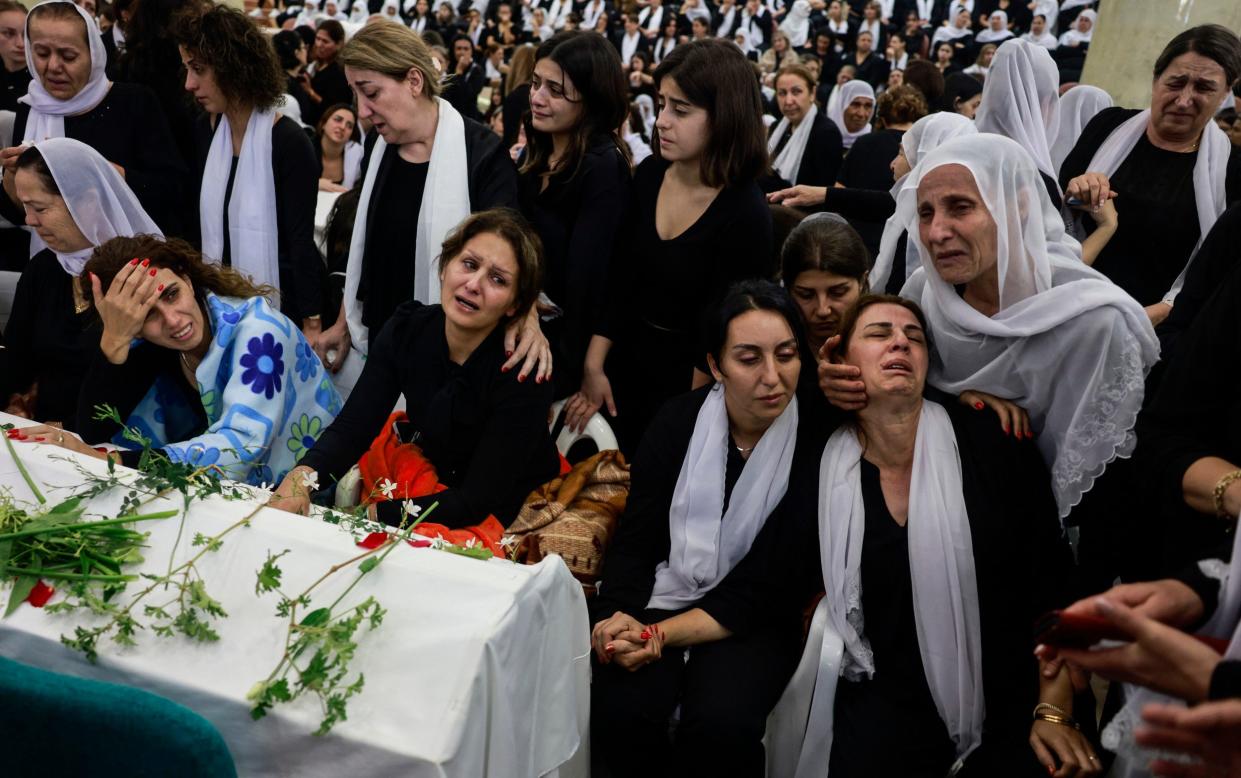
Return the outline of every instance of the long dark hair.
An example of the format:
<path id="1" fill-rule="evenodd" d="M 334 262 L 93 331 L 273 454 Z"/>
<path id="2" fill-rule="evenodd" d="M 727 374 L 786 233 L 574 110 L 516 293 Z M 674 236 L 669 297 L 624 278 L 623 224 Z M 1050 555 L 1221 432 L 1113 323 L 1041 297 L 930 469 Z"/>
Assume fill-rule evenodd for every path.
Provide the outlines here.
<path id="1" fill-rule="evenodd" d="M 597 34 L 578 31 L 565 31 L 556 34 L 539 46 L 535 53 L 535 62 L 547 58 L 559 66 L 578 92 L 583 111 L 581 119 L 573 134 L 568 151 L 560 164 L 560 170 L 572 170 L 570 177 L 576 175 L 585 154 L 596 138 L 608 137 L 630 165 L 632 160 L 627 147 L 618 134 L 619 127 L 628 115 L 627 87 L 617 49 Z M 526 123 L 526 157 L 521 168 L 521 174 L 541 174 L 548 171 L 552 149 L 552 139 L 549 134 L 535 130 L 528 117 Z"/>
<path id="2" fill-rule="evenodd" d="M 729 327 L 734 319 L 749 311 L 762 310 L 774 312 L 785 320 L 798 344 L 799 355 L 805 354 L 804 345 L 806 341 L 801 316 L 797 307 L 785 289 L 770 281 L 761 279 L 739 281 L 731 286 L 707 323 L 704 336 L 706 351 L 715 361 L 717 365 L 721 364 L 723 348 L 727 340 Z"/>

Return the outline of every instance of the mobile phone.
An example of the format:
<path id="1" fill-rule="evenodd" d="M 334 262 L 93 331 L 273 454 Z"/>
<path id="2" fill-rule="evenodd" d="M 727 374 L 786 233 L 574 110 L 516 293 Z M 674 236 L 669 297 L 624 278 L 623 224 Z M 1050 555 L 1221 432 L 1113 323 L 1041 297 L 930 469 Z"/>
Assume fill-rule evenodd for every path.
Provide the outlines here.
<path id="1" fill-rule="evenodd" d="M 1035 624 L 1035 643 L 1066 648 L 1088 648 L 1103 640 L 1111 640 L 1123 642 L 1132 642 L 1130 636 L 1103 618 L 1082 614 L 1067 613 L 1061 610 L 1056 610 L 1042 616 Z M 1195 639 L 1222 654 L 1227 650 L 1229 640 L 1200 635 L 1190 635 Z"/>
<path id="2" fill-rule="evenodd" d="M 1085 202 L 1079 198 L 1075 197 L 1069 197 L 1065 199 L 1065 204 L 1071 207 L 1073 207 L 1085 205 Z"/>

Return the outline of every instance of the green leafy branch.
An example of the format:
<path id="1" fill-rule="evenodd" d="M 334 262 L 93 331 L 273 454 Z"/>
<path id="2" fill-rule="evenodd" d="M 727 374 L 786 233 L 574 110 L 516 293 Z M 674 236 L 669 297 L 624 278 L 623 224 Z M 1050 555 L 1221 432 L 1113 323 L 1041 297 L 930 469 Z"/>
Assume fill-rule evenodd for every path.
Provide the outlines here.
<path id="1" fill-rule="evenodd" d="M 360 581 L 382 563 L 399 544 L 409 539 L 415 527 L 436 509 L 436 502 L 410 524 L 410 513 L 404 509 L 401 527 L 382 544 L 333 566 L 296 596 L 288 596 L 280 589 L 283 572 L 277 563 L 289 550 L 269 555 L 257 574 L 255 591 L 258 596 L 273 591 L 280 596 L 275 615 L 287 620 L 284 650 L 274 669 L 265 679 L 256 683 L 247 696 L 253 704 L 251 714 L 254 719 L 262 718 L 274 705 L 290 702 L 306 693 L 317 695 L 325 714 L 315 735 L 327 734 L 337 722 L 345 719 L 348 700 L 363 689 L 364 675 L 360 673 L 349 682 L 349 665 L 357 648 L 357 631 L 365 623 L 370 631 L 380 626 L 386 612 L 372 596 L 357 604 L 337 610 L 341 603 Z M 313 607 L 312 593 L 331 576 L 354 565 L 358 568 L 356 577 L 331 604 L 325 607 Z M 299 621 L 299 609 L 306 611 Z"/>

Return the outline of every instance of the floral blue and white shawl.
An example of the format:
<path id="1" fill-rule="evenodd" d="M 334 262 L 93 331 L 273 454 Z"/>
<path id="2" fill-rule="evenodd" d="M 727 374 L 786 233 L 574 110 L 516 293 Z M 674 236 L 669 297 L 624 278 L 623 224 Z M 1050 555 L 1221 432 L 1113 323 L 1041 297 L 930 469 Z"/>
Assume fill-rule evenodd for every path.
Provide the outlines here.
<path id="1" fill-rule="evenodd" d="M 196 370 L 197 388 L 209 422 L 205 433 L 186 440 L 170 440 L 170 430 L 183 429 L 187 409 L 180 393 L 161 376 L 126 421 L 175 461 L 218 466 L 225 477 L 250 484 L 277 484 L 293 468 L 341 409 L 340 395 L 298 327 L 261 297 L 245 299 L 206 295 L 213 339 L 211 347 Z M 133 447 L 118 436 L 117 445 Z"/>

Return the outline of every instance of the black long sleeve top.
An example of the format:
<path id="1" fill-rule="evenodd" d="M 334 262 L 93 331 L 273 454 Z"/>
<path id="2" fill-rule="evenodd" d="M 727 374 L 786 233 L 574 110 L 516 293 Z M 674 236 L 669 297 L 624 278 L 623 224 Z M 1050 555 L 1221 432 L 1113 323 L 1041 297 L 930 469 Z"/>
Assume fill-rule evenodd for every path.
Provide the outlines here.
<path id="1" fill-rule="evenodd" d="M 1024 744 L 1038 690 L 1037 662 L 1033 656 L 1035 622 L 1039 616 L 1078 598 L 1071 552 L 1062 531 L 1044 463 L 1033 443 L 1016 441 L 1002 433 L 992 417 L 950 402 L 944 406 L 951 418 L 961 462 L 963 494 L 968 515 L 979 602 L 982 648 L 982 670 L 986 709 L 984 748 L 990 740 Z M 818 468 L 790 504 L 779 547 L 793 552 L 780 577 L 769 580 L 774 592 L 766 596 L 804 602 L 811 593 L 823 590 L 818 533 Z M 863 613 L 867 623 L 887 618 L 887 614 Z M 977 758 L 1004 760 L 984 752 Z M 882 667 L 883 658 L 876 654 L 876 667 Z"/>
<path id="2" fill-rule="evenodd" d="M 477 523 L 491 514 L 507 526 L 516 517 L 528 492 L 556 476 L 560 462 L 548 430 L 547 415 L 552 399 L 552 385 L 518 381 L 516 371 L 500 372 L 504 361 L 504 326 L 498 326 L 462 365 L 450 360 L 442 308 L 411 301 L 399 307 L 372 343 L 363 372 L 342 411 L 299 463 L 317 471 L 321 483 L 330 483 L 355 464 L 377 436 L 400 395 L 404 394 L 415 441 L 435 468 L 446 491 L 413 500 L 424 508 L 440 503 L 427 520 L 457 528 Z M 400 521 L 400 505 L 390 502 L 379 504 L 379 517 L 394 524 Z"/>
<path id="3" fill-rule="evenodd" d="M 317 173 L 320 163 L 312 143 L 299 125 L 290 118 L 281 116 L 272 129 L 272 159 L 277 213 L 276 218 L 282 311 L 300 325 L 303 318 L 321 313 L 325 266 L 314 240 L 314 222 L 318 189 Z M 199 190 L 215 131 L 211 116 L 202 115 L 195 126 L 195 138 L 199 156 L 197 174 Z M 226 265 L 231 265 L 228 224 L 228 202 L 233 191 L 231 174 L 225 200 L 224 219 L 225 257 L 218 258 Z M 196 206 L 192 214 L 196 224 L 200 213 Z"/>
<path id="4" fill-rule="evenodd" d="M 124 168 L 125 181 L 148 214 L 166 235 L 184 235 L 186 227 L 183 216 L 183 182 L 187 172 L 175 145 L 162 109 L 151 90 L 139 85 L 115 82 L 102 101 L 89 112 L 64 118 L 65 137 L 78 140 L 95 149 L 107 160 Z M 19 203 L 15 203 L 6 196 L 0 196 L 0 214 L 16 225 L 24 223 L 24 214 Z M 18 104 L 13 131 L 14 142 L 19 143 L 24 136 L 30 109 L 26 104 Z"/>
<path id="5" fill-rule="evenodd" d="M 802 185 L 831 187 L 836 180 L 844 154 L 842 136 L 834 122 L 827 118 L 824 112 L 820 111 L 813 122 L 807 143 L 794 184 Z"/>
<path id="6" fill-rule="evenodd" d="M 650 424 L 631 466 L 631 488 L 626 507 L 605 556 L 598 593 L 591 605 L 592 623 L 619 611 L 634 614 L 645 612 L 654 587 L 656 566 L 668 559 L 671 547 L 669 513 L 676 483 L 692 437 L 698 413 L 711 388 L 707 386 L 669 400 Z M 783 511 L 783 501 L 767 520 L 747 555 L 723 580 L 690 608 L 700 608 L 732 633 L 745 633 L 771 620 L 795 620 L 799 603 L 768 599 L 763 581 L 774 573 L 778 517 Z M 725 473 L 725 509 L 746 462 L 731 445 Z M 803 463 L 813 459 L 817 465 L 815 435 L 802 433 L 808 426 L 802 423 L 793 467 L 801 473 Z"/>
<path id="7" fill-rule="evenodd" d="M 1208 300 L 1225 282 L 1238 266 L 1239 255 L 1236 248 L 1241 245 L 1241 203 L 1234 203 L 1221 215 L 1204 240 L 1188 270 L 1184 284 L 1169 315 L 1156 329 L 1161 342 L 1161 356 L 1164 363 L 1170 360 L 1179 338 L 1191 325 Z"/>
<path id="8" fill-rule="evenodd" d="M 557 381 L 561 387 L 576 390 L 590 337 L 604 328 L 603 319 L 607 310 L 607 283 L 613 252 L 631 195 L 632 177 L 628 163 L 611 139 L 605 137 L 590 146 L 577 169 L 551 176 L 542 190 L 543 177 L 532 173 L 519 176 L 519 191 L 522 211 L 542 240 L 544 251 L 544 292 L 565 312 L 560 326 L 560 360 L 557 366 Z"/>
<path id="9" fill-rule="evenodd" d="M 0 350 L 0 401 L 6 402 L 13 393 L 25 393 L 37 381 L 38 395 L 33 417 L 40 421 L 60 421 L 70 430 L 76 430 L 77 398 L 93 350 L 97 350 L 99 329 L 91 326 L 91 317 L 85 313 L 75 313 L 74 278 L 64 271 L 52 250 L 44 249 L 29 260 L 18 282 L 8 323 L 4 333 L 4 349 Z"/>
<path id="10" fill-rule="evenodd" d="M 334 61 L 325 66 L 317 67 L 311 78 L 311 85 L 314 92 L 320 96 L 321 100 L 314 108 L 309 115 L 304 115 L 303 119 L 307 124 L 315 125 L 323 112 L 333 105 L 340 104 L 351 105 L 353 101 L 353 93 L 340 62 Z"/>

